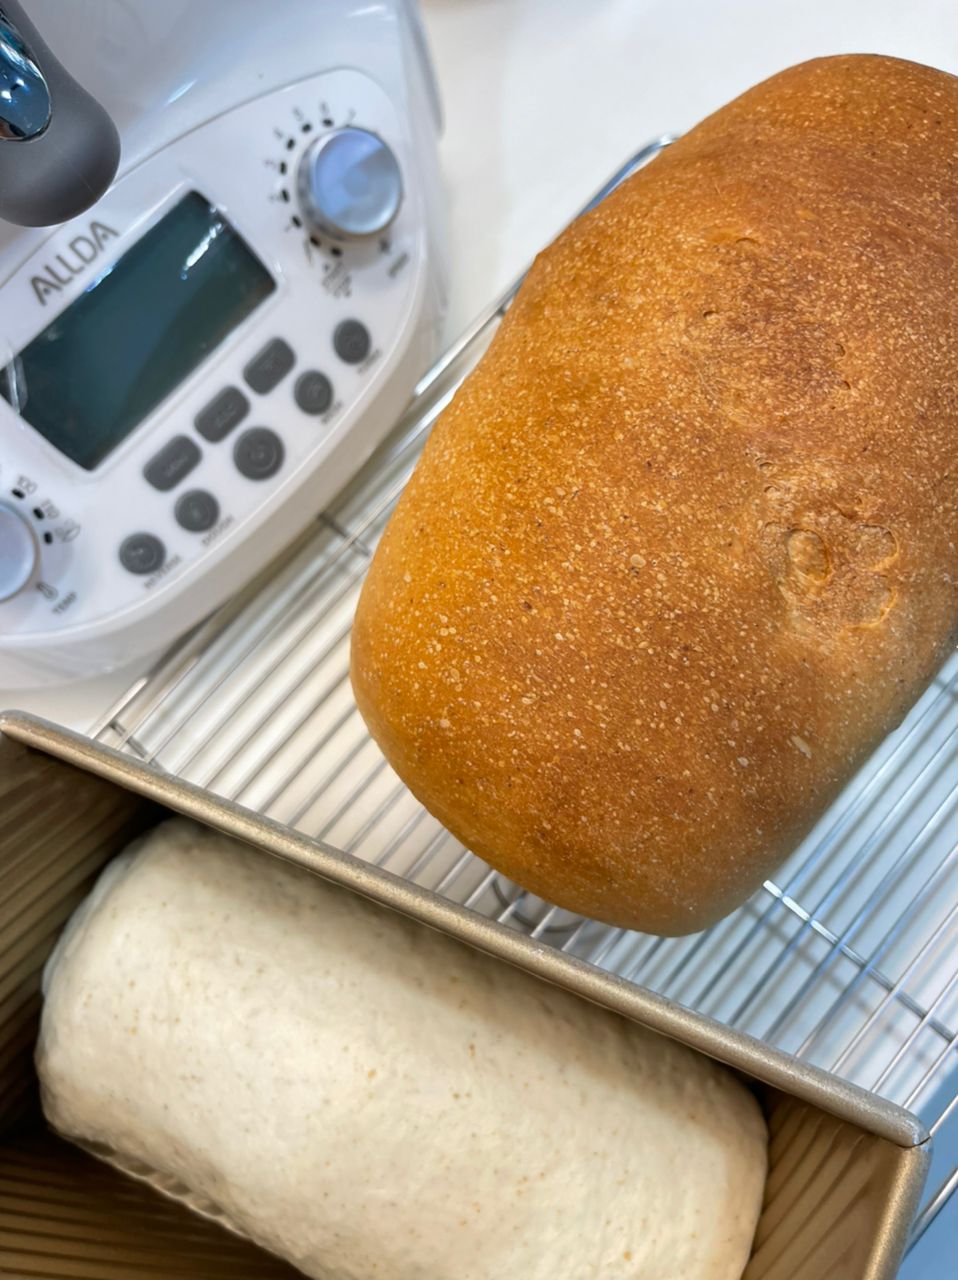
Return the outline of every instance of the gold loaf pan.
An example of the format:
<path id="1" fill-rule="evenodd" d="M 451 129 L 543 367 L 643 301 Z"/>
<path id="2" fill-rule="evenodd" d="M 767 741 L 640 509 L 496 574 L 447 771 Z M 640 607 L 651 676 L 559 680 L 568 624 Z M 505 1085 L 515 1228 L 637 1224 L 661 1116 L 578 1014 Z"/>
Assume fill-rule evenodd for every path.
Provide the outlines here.
<path id="1" fill-rule="evenodd" d="M 753 1085 L 766 1110 L 770 1131 L 770 1167 L 764 1207 L 745 1280 L 891 1280 L 897 1273 L 927 1170 L 930 1141 L 917 1119 L 901 1109 L 744 1035 L 475 914 L 391 875 L 73 734 L 29 716 L 0 715 L 0 1237 L 0 1275 L 41 1280 L 288 1280 L 300 1274 L 219 1227 L 69 1146 L 47 1132 L 40 1114 L 33 1063 L 42 969 L 60 930 L 101 869 L 132 837 L 171 810 L 193 818 L 364 896 L 695 1048 L 741 1072 Z"/>

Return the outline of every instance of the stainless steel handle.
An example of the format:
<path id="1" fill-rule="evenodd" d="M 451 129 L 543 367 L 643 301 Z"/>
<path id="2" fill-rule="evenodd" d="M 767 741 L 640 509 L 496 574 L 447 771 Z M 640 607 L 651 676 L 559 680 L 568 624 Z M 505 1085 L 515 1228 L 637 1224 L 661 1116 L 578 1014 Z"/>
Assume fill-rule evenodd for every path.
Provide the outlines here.
<path id="1" fill-rule="evenodd" d="M 0 4 L 0 140 L 21 141 L 37 137 L 45 131 L 50 122 L 52 110 L 49 88 L 33 54 L 4 6 Z"/>

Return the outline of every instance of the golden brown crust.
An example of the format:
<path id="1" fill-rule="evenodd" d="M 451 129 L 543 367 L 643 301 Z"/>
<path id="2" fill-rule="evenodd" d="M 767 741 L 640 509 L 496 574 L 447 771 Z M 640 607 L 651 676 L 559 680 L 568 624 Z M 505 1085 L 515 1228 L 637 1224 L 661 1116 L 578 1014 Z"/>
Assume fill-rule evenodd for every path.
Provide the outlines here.
<path id="1" fill-rule="evenodd" d="M 707 120 L 560 237 L 537 261 L 489 352 L 437 426 L 374 559 L 355 621 L 351 674 L 360 710 L 391 763 L 423 803 L 468 845 L 519 884 L 571 910 L 655 933 L 699 930 L 743 901 L 782 859 L 929 680 L 957 637 L 958 348 L 953 340 L 958 279 L 958 79 L 923 66 L 870 55 L 805 63 L 765 82 Z"/>

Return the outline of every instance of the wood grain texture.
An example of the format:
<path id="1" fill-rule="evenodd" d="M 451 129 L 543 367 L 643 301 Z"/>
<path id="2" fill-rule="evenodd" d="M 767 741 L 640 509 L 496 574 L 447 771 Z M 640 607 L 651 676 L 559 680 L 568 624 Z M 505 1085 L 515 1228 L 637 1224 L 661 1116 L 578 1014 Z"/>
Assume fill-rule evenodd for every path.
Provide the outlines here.
<path id="1" fill-rule="evenodd" d="M 49 1133 L 41 1131 L 0 1143 L 0 1275 L 21 1280 L 294 1280 L 302 1274 L 244 1240 L 113 1169 Z"/>
<path id="2" fill-rule="evenodd" d="M 811 61 L 770 79 L 704 122 L 572 227 L 538 259 L 486 357 L 440 421 L 373 560 L 353 630 L 352 680 L 361 711 L 389 761 L 417 796 L 462 841 L 524 887 L 571 910 L 652 933 L 685 933 L 706 927 L 757 889 L 922 690 L 957 639 L 958 360 L 952 330 L 958 275 L 958 79 L 925 67 L 872 55 Z"/>
<path id="3" fill-rule="evenodd" d="M 39 1116 L 32 1056 L 39 1018 L 43 967 L 63 926 L 90 889 L 102 867 L 148 819 L 152 809 L 141 798 L 0 736 L 0 1015 L 0 1134 Z"/>
<path id="4" fill-rule="evenodd" d="M 872 1280 L 895 1275 L 897 1267 L 886 1251 L 891 1216 L 897 1210 L 910 1222 L 915 1204 L 903 1189 L 903 1154 L 887 1142 L 787 1096 L 770 1091 L 765 1099 L 770 1134 L 769 1165 L 762 1215 L 743 1280 Z M 884 1221 L 876 1222 L 873 1210 L 878 1203 L 887 1206 Z M 917 1147 L 904 1159 L 922 1161 L 925 1155 Z"/>

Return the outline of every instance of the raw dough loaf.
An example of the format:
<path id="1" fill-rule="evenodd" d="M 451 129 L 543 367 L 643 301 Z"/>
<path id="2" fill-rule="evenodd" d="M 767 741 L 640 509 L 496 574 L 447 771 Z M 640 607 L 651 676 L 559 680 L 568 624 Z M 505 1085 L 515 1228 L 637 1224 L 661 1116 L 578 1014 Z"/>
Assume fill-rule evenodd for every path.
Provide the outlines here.
<path id="1" fill-rule="evenodd" d="M 737 1280 L 746 1264 L 763 1194 L 767 1134 L 756 1102 L 728 1071 L 692 1052 L 293 868 L 181 819 L 165 823 L 108 869 L 51 958 L 37 1060 L 47 1117 L 64 1135 L 110 1148 L 175 1178 L 219 1205 L 236 1227 L 320 1280 L 677 1280 Z"/>
<path id="2" fill-rule="evenodd" d="M 440 420 L 375 554 L 353 628 L 352 681 L 363 716 L 397 774 L 454 835 L 514 882 L 566 909 L 656 934 L 699 931 L 755 893 L 924 688 L 958 638 L 958 346 L 954 339 L 958 273 L 958 78 L 882 56 L 813 61 L 776 76 L 707 119 L 575 224 L 536 261 L 489 351 Z"/>

